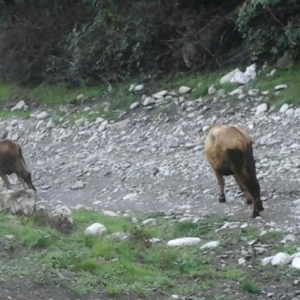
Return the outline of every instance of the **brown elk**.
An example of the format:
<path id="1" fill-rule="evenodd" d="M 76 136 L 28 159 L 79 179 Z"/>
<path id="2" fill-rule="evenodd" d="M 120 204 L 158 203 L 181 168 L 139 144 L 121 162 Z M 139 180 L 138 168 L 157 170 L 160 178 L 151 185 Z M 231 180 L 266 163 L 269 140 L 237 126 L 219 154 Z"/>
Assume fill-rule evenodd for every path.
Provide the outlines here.
<path id="1" fill-rule="evenodd" d="M 210 129 L 204 144 L 204 150 L 206 158 L 215 173 L 219 188 L 219 203 L 225 203 L 226 199 L 224 191 L 225 185 L 224 176 L 228 176 L 233 175 L 237 183 L 244 194 L 246 200 L 245 204 L 253 204 L 253 218 L 257 217 L 264 208 L 260 196 L 260 186 L 256 174 L 256 168 L 253 155 L 252 140 L 246 131 L 238 125 L 231 125 L 213 124 Z"/>
<path id="2" fill-rule="evenodd" d="M 6 187 L 11 190 L 11 186 L 9 181 L 7 175 L 16 174 L 19 180 L 23 185 L 25 189 L 32 189 L 36 192 L 37 191 L 32 183 L 31 174 L 28 170 L 24 159 L 22 153 L 21 146 L 17 143 L 11 140 L 7 139 L 7 140 L 0 141 L 0 175 L 4 182 Z"/>

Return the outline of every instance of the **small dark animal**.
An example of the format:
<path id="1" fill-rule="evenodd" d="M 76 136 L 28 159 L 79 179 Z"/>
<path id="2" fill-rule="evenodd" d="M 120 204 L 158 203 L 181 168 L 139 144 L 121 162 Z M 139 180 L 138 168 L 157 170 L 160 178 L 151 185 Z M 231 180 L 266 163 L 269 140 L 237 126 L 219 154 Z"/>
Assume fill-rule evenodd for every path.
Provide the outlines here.
<path id="1" fill-rule="evenodd" d="M 32 183 L 31 174 L 28 170 L 24 159 L 22 153 L 21 146 L 17 143 L 11 140 L 7 139 L 8 140 L 0 141 L 0 175 L 4 182 L 6 187 L 11 190 L 11 186 L 9 181 L 7 175 L 16 174 L 19 180 L 23 185 L 25 189 L 31 189 L 37 191 Z"/>
<path id="2" fill-rule="evenodd" d="M 225 192 L 224 194 L 225 182 L 223 176 L 228 176 L 233 175 L 237 183 L 243 192 L 246 199 L 246 204 L 253 204 L 253 218 L 259 216 L 260 211 L 264 210 L 262 202 L 260 198 L 260 186 L 256 176 L 256 168 L 253 155 L 252 140 L 246 131 L 240 127 L 235 125 L 230 126 L 219 124 L 214 124 L 211 127 L 205 141 L 204 148 L 206 158 L 213 170 L 217 179 L 219 190 L 219 203 L 226 203 Z"/>

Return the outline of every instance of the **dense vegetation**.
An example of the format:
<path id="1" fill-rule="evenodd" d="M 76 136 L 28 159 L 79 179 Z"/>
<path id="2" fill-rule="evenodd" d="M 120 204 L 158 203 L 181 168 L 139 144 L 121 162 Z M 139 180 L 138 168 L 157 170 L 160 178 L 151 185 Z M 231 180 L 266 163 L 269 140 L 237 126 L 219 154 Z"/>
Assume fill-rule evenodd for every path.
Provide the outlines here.
<path id="1" fill-rule="evenodd" d="M 143 73 L 156 75 L 179 71 L 212 70 L 238 64 L 245 64 L 253 60 L 260 62 L 267 59 L 273 62 L 289 48 L 296 59 L 299 55 L 300 29 L 300 5 L 298 0 L 234 0 L 230 1 L 216 0 L 193 0 L 189 1 L 179 0 L 133 0 L 129 1 L 105 0 L 2 0 L 0 4 L 0 69 L 2 80 L 19 83 L 66 82 L 72 85 L 94 84 L 101 82 L 121 81 L 129 76 Z"/>

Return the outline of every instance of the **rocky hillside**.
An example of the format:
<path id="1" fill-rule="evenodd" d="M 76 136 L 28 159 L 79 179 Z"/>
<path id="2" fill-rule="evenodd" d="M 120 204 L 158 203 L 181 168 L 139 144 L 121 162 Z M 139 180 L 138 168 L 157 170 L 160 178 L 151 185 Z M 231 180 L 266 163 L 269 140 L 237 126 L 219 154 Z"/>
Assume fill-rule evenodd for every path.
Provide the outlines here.
<path id="1" fill-rule="evenodd" d="M 237 123 L 245 126 L 253 138 L 259 178 L 266 209 L 262 218 L 263 222 L 269 222 L 288 231 L 298 231 L 297 221 L 300 215 L 298 186 L 300 178 L 299 171 L 300 163 L 298 129 L 300 122 L 300 108 L 285 104 L 278 109 L 265 103 L 269 93 L 275 93 L 280 96 L 281 90 L 288 88 L 282 81 L 283 85 L 274 86 L 271 90 L 248 89 L 246 84 L 228 93 L 223 89 L 209 88 L 207 96 L 194 100 L 189 99 L 189 94 L 193 87 L 183 86 L 173 90 L 154 91 L 143 98 L 142 107 L 138 107 L 139 103 L 132 104 L 130 112 L 123 115 L 123 120 L 115 122 L 106 120 L 99 116 L 92 122 L 83 117 L 75 119 L 72 113 L 76 108 L 69 106 L 61 107 L 59 111 L 32 111 L 30 120 L 12 119 L 2 120 L 0 124 L 2 132 L 8 131 L 8 137 L 19 141 L 23 145 L 25 158 L 31 170 L 41 203 L 47 206 L 62 204 L 72 207 L 83 205 L 120 213 L 128 211 L 142 212 L 149 211 L 160 211 L 181 213 L 186 216 L 216 213 L 236 218 L 249 218 L 250 208 L 245 207 L 237 187 L 231 178 L 227 179 L 226 191 L 228 199 L 228 204 L 219 204 L 217 200 L 217 186 L 212 173 L 203 156 L 203 141 L 209 126 L 215 122 L 226 123 Z M 84 106 L 79 109 L 88 114 L 93 114 L 93 106 Z M 11 110 L 28 109 L 23 103 Z M 20 185 L 15 179 L 14 184 Z"/>

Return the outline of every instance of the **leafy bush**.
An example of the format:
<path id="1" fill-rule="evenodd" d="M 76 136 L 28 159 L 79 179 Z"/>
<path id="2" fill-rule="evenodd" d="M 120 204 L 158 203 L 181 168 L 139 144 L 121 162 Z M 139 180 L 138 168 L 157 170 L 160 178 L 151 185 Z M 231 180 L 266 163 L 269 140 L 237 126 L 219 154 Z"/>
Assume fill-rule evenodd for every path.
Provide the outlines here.
<path id="1" fill-rule="evenodd" d="M 295 0 L 249 0 L 244 2 L 239 12 L 237 23 L 239 31 L 242 35 L 252 55 L 252 60 L 265 59 L 271 61 L 284 53 L 284 51 L 289 50 L 293 53 L 294 57 L 298 57 L 300 50 L 299 46 L 300 40 L 300 6 L 299 1 Z"/>

